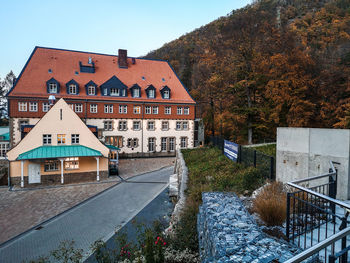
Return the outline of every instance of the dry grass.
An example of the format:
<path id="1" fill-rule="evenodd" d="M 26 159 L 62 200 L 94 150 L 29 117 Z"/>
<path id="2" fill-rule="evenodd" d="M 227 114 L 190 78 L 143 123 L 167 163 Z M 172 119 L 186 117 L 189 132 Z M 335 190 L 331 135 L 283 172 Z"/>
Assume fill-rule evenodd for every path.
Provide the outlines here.
<path id="1" fill-rule="evenodd" d="M 258 213 L 261 219 L 269 226 L 274 226 L 278 225 L 279 226 L 283 224 L 286 218 L 286 194 L 283 188 L 283 184 L 279 182 L 274 182 L 264 188 L 258 195 L 253 202 L 253 208 L 254 212 Z"/>

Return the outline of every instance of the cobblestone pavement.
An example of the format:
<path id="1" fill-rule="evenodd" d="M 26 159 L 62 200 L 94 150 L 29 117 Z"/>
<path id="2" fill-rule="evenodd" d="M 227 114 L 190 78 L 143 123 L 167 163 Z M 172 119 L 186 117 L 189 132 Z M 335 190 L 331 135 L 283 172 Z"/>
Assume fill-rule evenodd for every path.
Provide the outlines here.
<path id="1" fill-rule="evenodd" d="M 174 167 L 169 167 L 141 175 L 120 183 L 111 188 L 66 212 L 42 224 L 42 228 L 37 230 L 31 230 L 22 234 L 19 238 L 15 238 L 0 246 L 0 262 L 15 263 L 31 260 L 43 255 L 48 255 L 49 252 L 57 248 L 62 241 L 69 240 L 75 240 L 75 247 L 83 249 L 85 257 L 89 256 L 91 252 L 91 244 L 98 239 L 107 240 L 113 236 L 115 231 L 119 229 L 151 202 L 156 197 L 168 187 L 169 176 L 173 171 Z"/>
<path id="2" fill-rule="evenodd" d="M 17 235 L 31 228 L 52 217 L 57 215 L 92 196 L 120 182 L 119 177 L 112 177 L 101 183 L 94 182 L 90 183 L 74 184 L 62 186 L 39 188 L 30 190 L 8 191 L 8 188 L 0 188 L 0 244 Z M 120 160 L 120 175 L 125 179 L 129 178 L 138 174 L 153 171 L 173 164 L 174 158 L 144 158 L 140 159 L 124 159 Z"/>

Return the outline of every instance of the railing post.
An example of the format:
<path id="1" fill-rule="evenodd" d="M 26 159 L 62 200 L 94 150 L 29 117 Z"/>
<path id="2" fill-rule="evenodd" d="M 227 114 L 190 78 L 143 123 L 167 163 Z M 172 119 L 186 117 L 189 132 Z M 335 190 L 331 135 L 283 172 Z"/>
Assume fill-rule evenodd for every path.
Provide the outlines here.
<path id="1" fill-rule="evenodd" d="M 336 259 L 334 255 L 329 255 L 328 260 L 329 263 L 335 263 L 335 261 Z"/>
<path id="2" fill-rule="evenodd" d="M 329 191 L 328 196 L 335 199 L 336 197 L 336 180 L 334 180 L 333 175 L 330 175 L 329 178 Z M 332 201 L 330 204 L 330 206 L 333 216 L 333 222 L 334 224 L 336 220 L 335 213 L 335 205 Z M 332 169 L 329 169 L 330 174 L 332 171 Z"/>
<path id="3" fill-rule="evenodd" d="M 241 163 L 242 157 L 242 152 L 241 145 L 238 145 L 238 163 Z"/>
<path id="4" fill-rule="evenodd" d="M 290 201 L 291 193 L 287 193 L 287 206 L 286 223 L 286 234 L 287 240 L 289 243 L 290 239 L 290 234 L 289 236 L 290 232 Z"/>
<path id="5" fill-rule="evenodd" d="M 254 164 L 255 169 L 256 167 L 256 150 L 254 150 L 254 160 L 253 158 Z"/>
<path id="6" fill-rule="evenodd" d="M 270 159 L 270 179 L 273 180 L 274 180 L 274 157 L 271 156 Z"/>
<path id="7" fill-rule="evenodd" d="M 346 228 L 347 226 L 347 219 L 349 215 L 349 214 L 348 210 L 345 215 L 342 219 L 342 222 L 339 228 L 340 231 Z M 341 249 L 344 250 L 347 246 L 347 238 L 346 236 L 342 238 L 341 245 Z M 348 252 L 346 251 L 341 257 L 341 263 L 347 263 L 348 256 Z"/>

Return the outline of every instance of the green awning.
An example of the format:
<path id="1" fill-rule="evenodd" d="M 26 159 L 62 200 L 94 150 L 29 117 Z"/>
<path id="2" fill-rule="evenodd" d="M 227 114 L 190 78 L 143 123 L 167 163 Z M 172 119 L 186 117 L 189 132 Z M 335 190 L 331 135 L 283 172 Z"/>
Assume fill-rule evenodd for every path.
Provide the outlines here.
<path id="1" fill-rule="evenodd" d="M 104 145 L 111 150 L 115 150 L 119 151 L 121 149 L 113 145 Z"/>
<path id="2" fill-rule="evenodd" d="M 6 133 L 5 133 L 1 135 L 0 136 L 1 138 L 2 136 L 2 140 L 5 141 L 9 141 L 10 138 L 9 133 L 10 132 Z"/>
<path id="3" fill-rule="evenodd" d="M 17 160 L 40 159 L 67 157 L 86 157 L 91 156 L 93 157 L 102 156 L 101 152 L 98 151 L 88 147 L 80 145 L 68 145 L 66 146 L 41 146 L 21 154 L 17 157 Z"/>

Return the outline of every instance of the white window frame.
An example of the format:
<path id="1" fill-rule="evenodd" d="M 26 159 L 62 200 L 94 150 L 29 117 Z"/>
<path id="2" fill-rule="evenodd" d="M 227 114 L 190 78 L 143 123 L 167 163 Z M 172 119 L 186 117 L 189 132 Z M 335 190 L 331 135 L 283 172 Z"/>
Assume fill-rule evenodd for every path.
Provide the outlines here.
<path id="1" fill-rule="evenodd" d="M 52 143 L 52 135 L 50 134 L 43 134 L 43 145 L 51 145 Z"/>
<path id="2" fill-rule="evenodd" d="M 153 106 L 152 109 L 152 113 L 154 114 L 158 114 L 158 108 L 159 110 L 158 106 Z"/>
<path id="3" fill-rule="evenodd" d="M 71 144 L 79 144 L 80 142 L 80 138 L 79 134 L 71 134 Z"/>
<path id="4" fill-rule="evenodd" d="M 89 85 L 88 88 L 88 95 L 95 95 L 96 93 L 95 94 L 96 90 L 95 86 L 91 85 Z"/>
<path id="5" fill-rule="evenodd" d="M 55 160 L 46 160 L 44 163 L 44 170 L 45 172 L 58 171 L 60 167 L 59 161 Z"/>
<path id="6" fill-rule="evenodd" d="M 163 93 L 163 98 L 165 99 L 169 99 L 170 97 L 170 91 L 168 90 L 164 90 Z"/>
<path id="7" fill-rule="evenodd" d="M 27 102 L 18 102 L 18 110 L 21 112 L 26 112 L 27 110 Z"/>
<path id="8" fill-rule="evenodd" d="M 177 115 L 182 115 L 183 113 L 183 108 L 181 107 L 177 107 Z"/>
<path id="9" fill-rule="evenodd" d="M 184 111 L 183 109 L 184 115 L 189 115 L 189 107 L 184 107 Z"/>
<path id="10" fill-rule="evenodd" d="M 187 148 L 187 137 L 180 137 L 180 148 Z"/>
<path id="11" fill-rule="evenodd" d="M 65 145 L 66 143 L 66 134 L 57 134 L 57 145 Z"/>
<path id="12" fill-rule="evenodd" d="M 187 121 L 183 121 L 185 122 L 182 122 L 182 130 L 188 130 L 189 128 L 189 123 Z"/>
<path id="13" fill-rule="evenodd" d="M 127 114 L 127 105 L 119 105 L 119 113 L 122 114 Z"/>
<path id="14" fill-rule="evenodd" d="M 104 129 L 105 131 L 109 131 L 113 130 L 113 121 L 104 121 Z"/>
<path id="15" fill-rule="evenodd" d="M 141 114 L 141 106 L 134 106 L 133 111 L 134 114 Z"/>
<path id="16" fill-rule="evenodd" d="M 155 152 L 156 150 L 156 138 L 152 137 L 150 138 L 148 138 L 148 151 L 151 152 Z"/>
<path id="17" fill-rule="evenodd" d="M 77 95 L 77 85 L 73 84 L 69 85 L 69 94 Z"/>
<path id="18" fill-rule="evenodd" d="M 118 130 L 121 131 L 126 131 L 127 129 L 127 121 L 119 121 L 118 126 Z"/>
<path id="19" fill-rule="evenodd" d="M 171 106 L 166 106 L 164 110 L 164 112 L 166 115 L 170 115 L 171 113 Z"/>
<path id="20" fill-rule="evenodd" d="M 29 102 L 29 111 L 32 112 L 37 112 L 38 110 L 38 103 L 36 102 Z"/>
<path id="21" fill-rule="evenodd" d="M 113 104 L 105 104 L 104 107 L 104 113 L 113 113 Z"/>
<path id="22" fill-rule="evenodd" d="M 162 130 L 165 131 L 169 130 L 169 122 L 167 121 L 162 121 Z"/>
<path id="23" fill-rule="evenodd" d="M 167 151 L 168 142 L 168 138 L 166 137 L 161 137 L 161 151 L 165 152 L 166 151 Z"/>
<path id="24" fill-rule="evenodd" d="M 151 106 L 146 106 L 145 109 L 145 114 L 151 114 Z"/>
<path id="25" fill-rule="evenodd" d="M 42 111 L 44 112 L 48 112 L 50 108 L 50 104 L 46 102 L 44 103 L 42 103 Z"/>
<path id="26" fill-rule="evenodd" d="M 155 98 L 155 89 L 149 89 L 148 92 L 148 97 L 151 98 Z"/>
<path id="27" fill-rule="evenodd" d="M 56 94 L 57 92 L 57 84 L 55 83 L 49 83 L 49 88 L 48 92 L 52 94 Z"/>
<path id="28" fill-rule="evenodd" d="M 110 95 L 113 96 L 120 96 L 120 89 L 116 88 L 110 88 Z"/>
<path id="29" fill-rule="evenodd" d="M 98 113 L 98 105 L 96 104 L 90 104 L 90 112 L 93 113 Z"/>
<path id="30" fill-rule="evenodd" d="M 83 104 L 78 104 L 80 103 L 76 104 L 75 104 L 74 108 L 76 113 L 82 113 L 83 111 Z"/>
<path id="31" fill-rule="evenodd" d="M 5 158 L 6 156 L 7 151 L 8 153 L 9 147 L 9 143 L 7 142 L 4 142 L 0 143 L 0 157 Z"/>
<path id="32" fill-rule="evenodd" d="M 147 124 L 147 130 L 154 131 L 155 129 L 155 122 L 153 121 L 148 121 Z"/>
<path id="33" fill-rule="evenodd" d="M 140 126 L 141 128 L 140 121 L 133 121 L 133 130 L 137 131 L 141 129 Z"/>
<path id="34" fill-rule="evenodd" d="M 65 158 L 64 165 L 64 169 L 67 170 L 72 170 L 79 169 L 79 157 L 68 157 L 70 158 Z"/>
<path id="35" fill-rule="evenodd" d="M 175 146 L 176 148 L 175 141 L 176 143 L 175 137 L 170 137 L 169 140 L 169 151 L 175 151 Z"/>
<path id="36" fill-rule="evenodd" d="M 133 97 L 135 98 L 139 98 L 140 96 L 140 89 L 138 88 L 134 88 L 133 91 Z"/>
<path id="37" fill-rule="evenodd" d="M 181 121 L 177 121 L 176 124 L 176 130 L 182 130 L 182 122 Z"/>

